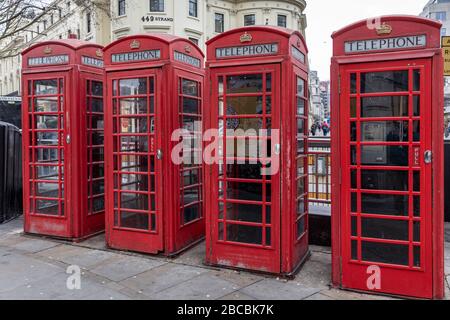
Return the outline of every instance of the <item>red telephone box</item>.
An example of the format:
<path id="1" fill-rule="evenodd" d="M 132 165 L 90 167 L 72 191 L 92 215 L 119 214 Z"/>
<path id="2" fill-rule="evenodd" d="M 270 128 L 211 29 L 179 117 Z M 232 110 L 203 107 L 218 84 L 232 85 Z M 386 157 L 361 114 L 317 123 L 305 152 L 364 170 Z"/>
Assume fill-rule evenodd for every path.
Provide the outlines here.
<path id="1" fill-rule="evenodd" d="M 308 256 L 308 221 L 307 188 L 308 76 L 307 48 L 303 36 L 298 32 L 276 27 L 244 27 L 220 34 L 208 42 L 207 72 L 211 90 L 208 96 L 210 108 L 205 121 L 207 129 L 217 129 L 215 160 L 206 165 L 206 188 L 209 192 L 205 195 L 207 222 L 206 228 L 207 264 L 279 274 L 293 274 Z M 209 156 L 205 147 L 205 157 Z"/>
<path id="2" fill-rule="evenodd" d="M 155 254 L 161 252 L 167 255 L 174 255 L 204 238 L 204 224 L 202 190 L 203 181 L 201 155 L 201 142 L 184 149 L 176 156 L 183 156 L 183 161 L 178 162 L 172 154 L 181 141 L 191 139 L 184 135 L 173 139 L 173 132 L 178 129 L 183 129 L 191 136 L 201 136 L 201 126 L 203 106 L 204 55 L 197 46 L 188 40 L 165 34 L 147 34 L 123 38 L 105 47 L 105 55 L 108 107 L 106 111 L 107 181 L 107 244 L 113 248 Z M 184 161 L 187 155 L 197 156 L 197 161 Z"/>
<path id="3" fill-rule="evenodd" d="M 422 298 L 442 298 L 444 294 L 443 258 L 443 60 L 440 45 L 440 23 L 422 18 L 405 16 L 387 16 L 377 20 L 361 21 L 334 33 L 334 56 L 332 60 L 332 202 L 333 282 L 336 286 L 357 290 Z"/>
<path id="4" fill-rule="evenodd" d="M 70 39 L 64 40 L 43 42 L 29 48 L 22 53 L 23 59 L 22 79 L 23 99 L 23 168 L 25 232 L 35 234 L 52 236 L 75 240 L 80 240 L 104 230 L 104 176 L 103 95 L 103 59 L 102 46 L 87 42 Z"/>

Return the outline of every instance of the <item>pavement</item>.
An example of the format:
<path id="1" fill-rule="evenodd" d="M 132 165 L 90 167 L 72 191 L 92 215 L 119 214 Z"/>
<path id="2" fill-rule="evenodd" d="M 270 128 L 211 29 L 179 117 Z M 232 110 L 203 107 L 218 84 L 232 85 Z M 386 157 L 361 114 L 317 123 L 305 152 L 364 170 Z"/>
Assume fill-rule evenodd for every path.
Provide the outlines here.
<path id="1" fill-rule="evenodd" d="M 113 251 L 106 248 L 103 234 L 81 243 L 77 244 L 23 235 L 23 222 L 21 218 L 0 226 L 0 300 L 47 299 L 70 300 L 76 299 L 93 300 L 159 300 L 163 299 L 176 300 L 374 300 L 391 298 L 338 290 L 330 287 L 331 259 L 330 247 L 311 246 L 312 255 L 295 278 L 289 281 L 284 279 L 257 274 L 208 267 L 203 264 L 204 254 L 204 244 L 200 244 L 175 259 Z M 450 224 L 447 224 L 445 249 L 447 289 L 447 300 L 450 296 Z M 71 274 L 65 273 L 70 266 L 79 266 L 80 269 L 73 269 Z M 80 282 L 75 276 L 80 271 Z"/>

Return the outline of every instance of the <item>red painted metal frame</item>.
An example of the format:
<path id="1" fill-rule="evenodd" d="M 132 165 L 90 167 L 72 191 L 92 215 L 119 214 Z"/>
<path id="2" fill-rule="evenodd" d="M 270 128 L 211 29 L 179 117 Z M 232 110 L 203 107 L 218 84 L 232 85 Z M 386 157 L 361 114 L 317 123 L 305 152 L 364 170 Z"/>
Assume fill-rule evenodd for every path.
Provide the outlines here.
<path id="1" fill-rule="evenodd" d="M 87 151 L 89 147 L 87 143 L 86 113 L 87 105 L 86 81 L 103 81 L 103 68 L 90 66 L 82 64 L 82 56 L 101 60 L 102 46 L 78 40 L 60 40 L 40 43 L 29 48 L 22 53 L 23 66 L 22 71 L 23 105 L 23 167 L 25 232 L 29 233 L 56 237 L 79 241 L 104 230 L 104 210 L 93 213 L 88 210 L 88 194 L 86 188 L 88 184 L 88 172 Z M 36 198 L 37 185 L 29 182 L 41 181 L 48 184 L 55 181 L 39 180 L 33 179 L 37 165 L 51 168 L 53 164 L 37 163 L 33 150 L 46 150 L 55 149 L 58 153 L 58 195 L 59 206 L 58 215 L 37 214 L 33 205 Z M 58 147 L 37 147 L 31 142 L 35 140 L 37 134 L 51 134 L 56 132 L 35 127 L 34 115 L 51 116 L 58 116 Z M 32 90 L 34 81 L 58 79 L 58 93 L 54 95 L 43 95 L 35 96 Z M 55 65 L 28 66 L 28 58 L 44 57 L 55 55 L 67 55 L 68 59 L 65 64 Z M 57 99 L 58 112 L 34 112 L 34 98 L 43 98 L 51 96 Z M 69 135 L 70 143 L 65 140 Z M 64 163 L 60 162 L 63 156 Z M 41 199 L 50 199 L 46 197 Z"/>
<path id="2" fill-rule="evenodd" d="M 227 94 L 224 88 L 223 100 L 228 96 L 246 97 L 272 94 L 272 129 L 280 129 L 281 139 L 280 171 L 275 175 L 262 180 L 261 184 L 266 184 L 266 179 L 271 179 L 272 193 L 271 203 L 267 203 L 263 192 L 262 207 L 271 206 L 271 225 L 267 224 L 263 214 L 262 224 L 245 223 L 241 221 L 233 221 L 232 224 L 255 226 L 271 226 L 271 243 L 266 246 L 266 235 L 263 231 L 261 245 L 254 245 L 246 243 L 229 242 L 219 239 L 219 223 L 227 223 L 226 219 L 219 219 L 219 184 L 219 164 L 205 165 L 205 189 L 210 193 L 205 193 L 206 219 L 206 263 L 213 265 L 288 275 L 295 273 L 309 255 L 308 244 L 307 211 L 297 216 L 297 171 L 297 153 L 292 151 L 297 149 L 297 93 L 297 78 L 303 79 L 307 89 L 309 67 L 292 56 L 292 46 L 303 54 L 307 63 L 307 48 L 302 35 L 298 32 L 276 27 L 245 27 L 220 34 L 208 42 L 207 80 L 212 84 L 207 89 L 207 104 L 211 107 L 205 115 L 205 129 L 218 129 L 218 78 L 232 75 L 263 74 L 263 80 L 266 74 L 272 73 L 272 93 L 267 93 L 265 82 L 261 93 L 249 94 Z M 216 48 L 267 43 L 278 43 L 279 52 L 275 55 L 259 56 L 219 59 L 215 57 Z M 307 131 L 307 103 L 308 95 L 300 98 L 305 102 L 305 117 L 300 117 Z M 305 231 L 297 238 L 297 222 L 304 221 Z M 307 209 L 307 177 L 304 176 L 304 200 Z M 242 44 L 240 36 L 247 34 L 251 37 L 251 41 L 245 40 Z M 232 179 L 233 182 L 241 183 L 249 182 L 245 179 Z M 305 155 L 308 147 L 305 136 L 299 136 L 300 140 L 305 139 Z M 240 200 L 236 203 L 253 204 L 253 201 Z M 272 154 L 275 147 L 272 143 Z M 306 156 L 303 163 L 307 164 Z M 263 119 L 266 115 L 264 110 Z"/>
<path id="3" fill-rule="evenodd" d="M 107 152 L 105 156 L 106 166 L 106 237 L 107 243 L 111 248 L 154 254 L 175 255 L 191 246 L 204 238 L 204 213 L 196 220 L 184 225 L 181 219 L 182 209 L 180 199 L 182 165 L 175 165 L 171 159 L 172 150 L 178 142 L 172 142 L 171 138 L 173 131 L 181 127 L 180 100 L 187 98 L 179 92 L 181 78 L 197 82 L 202 95 L 203 93 L 204 70 L 203 65 L 204 55 L 196 45 L 186 39 L 164 34 L 146 34 L 127 37 L 117 40 L 105 48 L 105 60 L 107 95 L 107 103 L 105 127 L 107 133 L 105 138 Z M 123 228 L 119 226 L 120 218 L 115 224 L 114 211 L 120 208 L 115 206 L 114 194 L 123 189 L 114 185 L 114 177 L 117 171 L 114 167 L 114 137 L 120 136 L 114 131 L 113 120 L 119 116 L 113 114 L 113 107 L 112 100 L 119 97 L 113 95 L 112 84 L 113 80 L 142 78 L 153 78 L 155 83 L 154 94 L 143 96 L 148 97 L 153 96 L 155 100 L 155 113 L 147 116 L 155 119 L 155 135 L 145 155 L 155 157 L 155 169 L 156 188 L 154 192 L 137 192 L 149 196 L 156 196 L 156 209 L 148 207 L 147 214 L 156 214 L 156 230 L 140 230 L 135 228 Z M 125 63 L 112 63 L 112 55 L 121 53 L 146 51 L 147 50 L 161 50 L 159 59 L 144 61 L 136 61 Z M 174 59 L 175 50 L 199 60 L 201 64 L 199 68 L 178 61 Z M 161 160 L 156 159 L 158 149 L 162 151 L 163 156 Z M 141 136 L 151 139 L 153 135 L 148 131 Z M 200 108 L 203 108 L 202 97 L 198 97 Z M 149 171 L 142 174 L 153 175 Z M 149 229 L 152 227 L 149 219 Z M 201 188 L 201 183 L 196 186 Z"/>
<path id="4" fill-rule="evenodd" d="M 344 41 L 375 39 L 379 37 L 375 30 L 368 30 L 366 20 L 356 23 L 333 34 L 334 44 L 334 54 L 331 67 L 332 83 L 332 123 L 334 123 L 332 138 L 332 229 L 333 261 L 332 281 L 335 286 L 362 291 L 369 291 L 366 282 L 369 276 L 366 268 L 351 267 L 348 244 L 351 235 L 348 221 L 346 189 L 350 187 L 347 175 L 344 171 L 350 152 L 348 145 L 349 137 L 349 120 L 343 99 L 350 96 L 348 87 L 349 71 L 358 72 L 394 69 L 409 70 L 416 68 L 423 69 L 421 93 L 422 97 L 421 111 L 421 143 L 410 142 L 405 144 L 420 146 L 421 154 L 430 147 L 433 152 L 433 165 L 424 164 L 423 156 L 420 156 L 421 182 L 422 204 L 421 218 L 413 218 L 410 207 L 409 221 L 420 219 L 425 225 L 421 232 L 422 248 L 426 250 L 421 259 L 423 269 L 414 270 L 411 266 L 402 268 L 398 266 L 377 264 L 381 269 L 382 288 L 373 292 L 440 300 L 444 296 L 443 229 L 443 143 L 442 139 L 443 121 L 443 60 L 440 45 L 440 23 L 423 18 L 404 16 L 387 16 L 380 18 L 382 22 L 392 26 L 392 32 L 388 37 L 415 35 L 427 35 L 427 48 L 394 51 L 376 52 L 361 54 L 344 54 Z M 409 165 L 412 166 L 413 153 L 410 149 Z M 411 105 L 409 115 L 406 120 L 412 123 Z M 415 94 L 410 83 L 410 90 L 405 95 Z M 412 192 L 412 182 L 410 182 L 408 195 Z M 398 146 L 402 143 L 384 143 Z M 409 134 L 411 140 L 412 128 L 411 124 Z M 408 230 L 412 233 L 412 222 Z"/>

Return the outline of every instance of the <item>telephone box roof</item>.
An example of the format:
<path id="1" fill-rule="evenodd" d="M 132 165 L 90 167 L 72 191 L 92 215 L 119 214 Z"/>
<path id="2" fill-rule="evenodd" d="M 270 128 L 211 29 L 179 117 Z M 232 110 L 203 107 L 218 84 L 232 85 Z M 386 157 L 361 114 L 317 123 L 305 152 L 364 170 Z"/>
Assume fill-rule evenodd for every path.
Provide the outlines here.
<path id="1" fill-rule="evenodd" d="M 50 45 L 60 45 L 65 46 L 75 51 L 86 47 L 96 47 L 102 49 L 104 47 L 98 44 L 86 41 L 75 39 L 62 39 L 60 40 L 52 40 L 40 42 L 26 49 L 22 52 L 22 56 L 33 50 L 39 47 Z"/>

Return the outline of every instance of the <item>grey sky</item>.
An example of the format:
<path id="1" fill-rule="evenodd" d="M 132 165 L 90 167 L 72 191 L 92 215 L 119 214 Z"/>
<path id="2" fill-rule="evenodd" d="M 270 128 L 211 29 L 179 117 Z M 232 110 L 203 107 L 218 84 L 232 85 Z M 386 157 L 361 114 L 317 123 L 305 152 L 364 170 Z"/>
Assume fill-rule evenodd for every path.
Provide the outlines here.
<path id="1" fill-rule="evenodd" d="M 308 26 L 306 32 L 307 42 L 309 49 L 309 58 L 311 62 L 311 69 L 319 71 L 319 77 L 323 80 L 329 80 L 329 70 L 330 60 L 332 53 L 332 45 L 331 36 L 332 32 L 338 30 L 347 25 L 360 20 L 381 15 L 400 14 L 418 15 L 429 0 L 328 0 L 307 0 L 307 4 L 306 13 L 308 22 Z"/>

